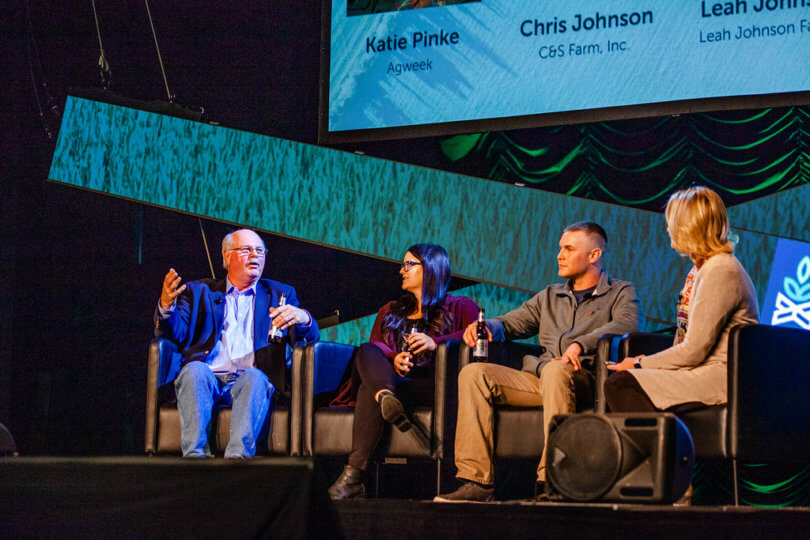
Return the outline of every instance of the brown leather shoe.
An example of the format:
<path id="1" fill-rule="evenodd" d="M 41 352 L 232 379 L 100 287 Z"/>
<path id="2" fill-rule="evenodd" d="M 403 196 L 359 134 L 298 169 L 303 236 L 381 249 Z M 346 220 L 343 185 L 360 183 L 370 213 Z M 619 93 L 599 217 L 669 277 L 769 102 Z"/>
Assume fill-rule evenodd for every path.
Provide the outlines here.
<path id="1" fill-rule="evenodd" d="M 452 503 L 473 502 L 490 502 L 494 500 L 494 487 L 481 485 L 474 482 L 467 482 L 454 492 L 436 496 L 432 502 L 448 502 Z"/>

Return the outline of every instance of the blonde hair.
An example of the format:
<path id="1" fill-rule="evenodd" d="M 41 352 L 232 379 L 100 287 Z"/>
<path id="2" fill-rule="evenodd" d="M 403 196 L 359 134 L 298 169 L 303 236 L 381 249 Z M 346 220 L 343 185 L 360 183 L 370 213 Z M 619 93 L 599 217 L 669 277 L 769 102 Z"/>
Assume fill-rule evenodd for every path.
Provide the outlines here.
<path id="1" fill-rule="evenodd" d="M 672 194 L 668 201 L 665 214 L 672 246 L 676 251 L 688 255 L 691 261 L 698 266 L 714 255 L 722 253 L 733 253 L 734 243 L 729 239 L 730 229 L 725 205 L 717 193 L 707 187 L 699 186 L 678 191 Z"/>

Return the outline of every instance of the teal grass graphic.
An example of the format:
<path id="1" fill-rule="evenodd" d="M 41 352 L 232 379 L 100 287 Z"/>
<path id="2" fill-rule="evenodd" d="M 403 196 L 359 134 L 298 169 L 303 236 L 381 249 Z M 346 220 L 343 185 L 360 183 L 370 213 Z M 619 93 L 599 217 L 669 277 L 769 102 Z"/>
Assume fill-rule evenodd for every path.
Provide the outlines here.
<path id="1" fill-rule="evenodd" d="M 69 96 L 49 177 L 51 180 L 128 199 L 384 259 L 399 260 L 402 248 L 418 240 L 440 243 L 450 251 L 455 274 L 489 284 L 479 301 L 493 315 L 519 304 L 528 294 L 558 280 L 555 258 L 560 233 L 569 222 L 587 220 L 603 224 L 610 237 L 604 265 L 612 275 L 631 281 L 638 287 L 645 315 L 657 321 L 670 321 L 689 263 L 671 250 L 661 214 L 413 166 L 78 98 Z M 737 253 L 752 276 L 760 298 L 764 297 L 777 238 L 749 231 L 739 231 L 740 241 Z M 308 218 L 286 222 L 281 217 L 291 213 Z M 744 223 L 744 216 L 738 212 L 734 221 Z M 233 205 L 236 196 L 247 204 Z"/>
<path id="2" fill-rule="evenodd" d="M 734 223 L 745 223 L 749 229 L 806 242 L 810 242 L 810 188 L 810 184 L 806 184 L 799 187 L 780 192 L 728 209 L 729 219 Z"/>

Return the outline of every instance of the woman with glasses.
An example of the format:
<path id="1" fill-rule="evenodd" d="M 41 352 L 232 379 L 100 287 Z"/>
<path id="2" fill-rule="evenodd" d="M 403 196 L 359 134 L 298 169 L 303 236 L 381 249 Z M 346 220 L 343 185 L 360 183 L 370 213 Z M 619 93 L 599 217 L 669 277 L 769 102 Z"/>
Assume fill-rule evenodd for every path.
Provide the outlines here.
<path id="1" fill-rule="evenodd" d="M 392 423 L 402 431 L 410 431 L 416 435 L 418 427 L 412 426 L 404 411 L 403 403 L 395 395 L 397 385 L 407 379 L 415 400 L 432 395 L 433 385 L 433 356 L 438 345 L 450 339 L 460 339 L 466 326 L 475 321 L 479 310 L 478 305 L 467 297 L 446 295 L 451 276 L 451 269 L 448 254 L 442 246 L 431 244 L 415 244 L 409 248 L 404 257 L 400 272 L 404 294 L 398 300 L 387 303 L 379 310 L 373 326 L 369 342 L 361 345 L 355 355 L 350 390 L 345 390 L 341 395 L 349 394 L 355 403 L 355 409 L 351 453 L 342 473 L 329 490 L 331 499 L 352 499 L 366 496 L 363 481 L 368 462 L 380 439 L 386 422 Z M 344 400 L 340 405 L 350 405 L 352 400 Z"/>
<path id="2" fill-rule="evenodd" d="M 758 311 L 755 291 L 750 277 L 733 253 L 734 244 L 729 238 L 729 225 L 725 205 L 715 192 L 705 187 L 695 187 L 673 193 L 667 204 L 665 215 L 672 248 L 690 258 L 694 265 L 687 276 L 677 307 L 677 329 L 673 347 L 652 355 L 626 358 L 608 369 L 620 372 L 608 378 L 604 386 L 607 404 L 612 412 L 653 412 L 684 404 L 711 405 L 727 402 L 727 360 L 729 332 L 735 326 L 758 322 Z"/>

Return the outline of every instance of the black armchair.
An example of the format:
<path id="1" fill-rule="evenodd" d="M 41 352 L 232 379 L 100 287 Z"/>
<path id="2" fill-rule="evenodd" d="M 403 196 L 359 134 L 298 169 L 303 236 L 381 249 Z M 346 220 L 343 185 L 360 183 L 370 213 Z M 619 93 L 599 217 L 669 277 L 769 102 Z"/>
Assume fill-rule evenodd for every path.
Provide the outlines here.
<path id="1" fill-rule="evenodd" d="M 303 455 L 314 456 L 341 456 L 350 454 L 352 446 L 352 429 L 354 418 L 354 409 L 349 407 L 316 406 L 315 395 L 336 391 L 357 347 L 339 343 L 319 341 L 306 346 L 303 356 L 302 425 Z M 430 439 L 429 448 L 425 448 L 412 434 L 393 429 L 383 439 L 376 452 L 387 457 L 434 459 L 437 467 L 437 494 L 440 490 L 442 461 L 452 449 L 456 415 L 457 369 L 458 341 L 447 341 L 436 349 L 433 404 L 418 407 L 408 412 L 415 421 L 425 427 Z M 406 391 L 407 381 L 400 384 L 397 392 Z"/>
<path id="2" fill-rule="evenodd" d="M 528 459 L 539 460 L 545 444 L 543 428 L 543 408 L 539 407 L 499 406 L 495 408 L 494 457 L 512 459 Z M 527 355 L 540 356 L 543 347 L 515 342 L 491 343 L 489 362 L 503 365 L 516 369 L 521 369 L 523 357 Z M 591 392 L 578 392 L 576 399 L 577 412 L 593 409 L 593 397 Z M 466 344 L 462 344 L 459 356 L 459 368 L 462 368 L 472 361 L 471 350 Z M 581 385 L 588 389 L 593 378 Z"/>
<path id="3" fill-rule="evenodd" d="M 147 375 L 147 395 L 145 429 L 145 453 L 150 454 L 177 454 L 181 453 L 179 415 L 177 410 L 174 380 L 179 372 L 181 359 L 174 344 L 166 339 L 153 339 L 149 348 Z M 257 445 L 258 453 L 265 454 L 300 455 L 300 388 L 296 384 L 300 377 L 303 347 L 296 347 L 293 352 L 291 393 L 289 402 L 280 403 L 276 396 Z M 228 444 L 231 414 L 230 408 L 218 408 L 212 416 L 212 429 L 209 442 L 213 453 L 221 453 Z"/>
<path id="4" fill-rule="evenodd" d="M 807 451 L 810 446 L 810 416 L 806 411 L 806 394 L 810 384 L 810 372 L 807 362 L 810 357 L 810 332 L 796 329 L 753 324 L 733 328 L 729 337 L 728 362 L 728 404 L 689 409 L 675 407 L 670 410 L 680 417 L 689 429 L 694 441 L 696 458 L 706 460 L 720 459 L 732 461 L 734 503 L 739 504 L 737 461 L 810 462 Z M 615 361 L 640 354 L 652 354 L 672 345 L 672 337 L 652 334 L 634 333 L 623 336 L 605 335 L 600 341 L 600 347 Z M 600 392 L 608 375 L 604 361 L 597 368 L 597 387 Z M 603 400 L 597 412 L 605 412 Z"/>

